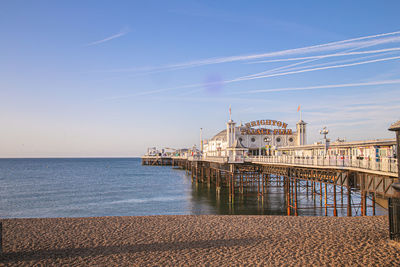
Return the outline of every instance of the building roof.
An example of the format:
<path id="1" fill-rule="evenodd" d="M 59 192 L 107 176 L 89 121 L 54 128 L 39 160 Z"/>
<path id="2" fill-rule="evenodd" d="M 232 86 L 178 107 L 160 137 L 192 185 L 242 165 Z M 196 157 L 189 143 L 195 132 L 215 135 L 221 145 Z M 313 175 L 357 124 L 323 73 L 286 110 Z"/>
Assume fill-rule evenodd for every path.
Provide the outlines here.
<path id="1" fill-rule="evenodd" d="M 393 131 L 400 131 L 400 120 L 398 120 L 398 121 L 394 123 L 390 126 L 388 130 Z"/>
<path id="2" fill-rule="evenodd" d="M 367 140 L 363 141 L 341 142 L 330 142 L 329 147 L 333 148 L 354 147 L 358 147 L 379 146 L 391 146 L 396 144 L 396 139 L 392 138 L 394 139 L 385 139 Z M 279 147 L 278 150 L 301 150 L 308 149 L 323 148 L 326 146 L 323 144 L 309 144 L 311 145 L 297 146 L 293 146 Z"/>
<path id="3" fill-rule="evenodd" d="M 221 141 L 226 141 L 227 136 L 226 131 L 227 131 L 226 129 L 221 131 L 213 137 L 212 136 L 211 140 L 215 140 L 219 139 Z"/>

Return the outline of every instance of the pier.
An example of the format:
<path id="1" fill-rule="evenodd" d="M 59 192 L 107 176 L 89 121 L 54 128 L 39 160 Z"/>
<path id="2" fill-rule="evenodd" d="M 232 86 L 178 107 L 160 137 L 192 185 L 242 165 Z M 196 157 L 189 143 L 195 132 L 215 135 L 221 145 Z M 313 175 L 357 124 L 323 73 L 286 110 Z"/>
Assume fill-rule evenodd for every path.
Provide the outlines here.
<path id="1" fill-rule="evenodd" d="M 143 156 L 142 159 L 142 165 L 159 166 L 171 166 L 172 164 L 172 157 L 166 156 Z"/>
<path id="2" fill-rule="evenodd" d="M 229 201 L 233 204 L 235 198 L 254 193 L 261 202 L 268 196 L 271 187 L 281 187 L 285 195 L 285 204 L 287 208 L 287 215 L 297 216 L 302 208 L 299 204 L 298 197 L 300 191 L 315 200 L 316 208 L 323 208 L 326 216 L 338 216 L 337 209 L 342 208 L 347 208 L 347 216 L 362 215 L 360 216 L 374 215 L 377 202 L 381 205 L 387 207 L 386 201 L 381 200 L 396 197 L 396 192 L 391 185 L 396 181 L 397 173 L 397 161 L 393 160 L 383 164 L 337 158 L 323 159 L 315 158 L 304 159 L 289 157 L 253 157 L 245 158 L 242 163 L 231 163 L 227 157 L 215 157 L 207 159 L 197 156 L 182 157 L 176 156 L 161 159 L 157 157 L 142 157 L 143 165 L 169 165 L 183 169 L 190 175 L 193 183 L 203 183 L 215 189 L 218 194 L 223 186 L 229 193 Z M 359 196 L 360 202 L 355 204 L 353 200 L 355 194 Z"/>
<path id="3" fill-rule="evenodd" d="M 220 132 L 210 139 L 200 141 L 200 149 L 177 150 L 172 153 L 160 153 L 154 149 L 142 158 L 142 165 L 167 165 L 185 170 L 191 177 L 192 182 L 205 184 L 219 196 L 222 188 L 228 193 L 229 205 L 234 206 L 237 198 L 242 200 L 244 196 L 253 195 L 261 204 L 271 194 L 281 193 L 287 216 L 298 216 L 303 209 L 320 209 L 325 216 L 339 216 L 338 210 L 341 216 L 375 216 L 377 205 L 389 210 L 390 239 L 400 240 L 400 192 L 398 155 L 399 151 L 399 122 L 393 124 L 389 130 L 396 131 L 396 139 L 381 139 L 351 142 L 339 140 L 332 142 L 327 138 L 328 130 L 325 128 L 319 132 L 324 136 L 323 142 L 307 145 L 306 136 L 306 123 L 300 119 L 296 126 L 296 132 L 286 128 L 288 124 L 274 120 L 260 120 L 237 126 L 231 119 L 227 123 L 227 129 Z M 313 207 L 302 206 L 299 197 L 305 197 L 313 202 Z M 265 129 L 263 125 L 274 125 L 269 129 Z M 272 127 L 285 128 L 277 131 Z"/>

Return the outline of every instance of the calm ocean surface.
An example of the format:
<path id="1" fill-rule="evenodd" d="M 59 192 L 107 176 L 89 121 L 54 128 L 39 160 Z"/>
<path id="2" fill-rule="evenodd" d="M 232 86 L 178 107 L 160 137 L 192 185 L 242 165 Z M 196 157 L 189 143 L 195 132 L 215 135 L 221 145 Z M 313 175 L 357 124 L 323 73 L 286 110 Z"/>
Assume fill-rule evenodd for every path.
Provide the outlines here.
<path id="1" fill-rule="evenodd" d="M 140 158 L 92 158 L 84 159 L 0 159 L 0 218 L 54 217 L 125 216 L 183 214 L 259 214 L 286 215 L 284 196 L 280 189 L 272 189 L 268 197 L 261 204 L 254 195 L 235 199 L 234 205 L 229 204 L 226 190 L 222 190 L 219 198 L 215 193 L 215 188 L 200 184 L 192 184 L 190 176 L 185 175 L 185 171 L 174 169 L 169 166 L 161 167 L 142 166 Z M 301 210 L 299 215 L 323 215 L 323 208 Z M 312 207 L 313 201 L 303 195 L 300 199 L 300 205 L 304 207 Z M 385 210 L 377 208 L 377 214 L 386 214 Z M 339 210 L 339 215 L 345 215 L 345 210 Z"/>

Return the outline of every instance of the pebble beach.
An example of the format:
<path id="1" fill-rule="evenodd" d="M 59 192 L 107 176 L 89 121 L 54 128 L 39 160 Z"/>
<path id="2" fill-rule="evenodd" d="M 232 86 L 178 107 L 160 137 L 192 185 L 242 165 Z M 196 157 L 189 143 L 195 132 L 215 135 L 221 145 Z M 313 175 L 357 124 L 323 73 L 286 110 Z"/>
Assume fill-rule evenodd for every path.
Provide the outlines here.
<path id="1" fill-rule="evenodd" d="M 367 217 L 308 217 L 262 216 L 172 215 L 154 216 L 71 218 L 3 219 L 3 253 L 0 259 L 0 265 L 11 266 L 31 266 L 35 265 L 54 266 L 199 266 L 232 266 L 247 265 L 278 266 L 400 266 L 400 244 L 389 240 L 387 216 Z"/>

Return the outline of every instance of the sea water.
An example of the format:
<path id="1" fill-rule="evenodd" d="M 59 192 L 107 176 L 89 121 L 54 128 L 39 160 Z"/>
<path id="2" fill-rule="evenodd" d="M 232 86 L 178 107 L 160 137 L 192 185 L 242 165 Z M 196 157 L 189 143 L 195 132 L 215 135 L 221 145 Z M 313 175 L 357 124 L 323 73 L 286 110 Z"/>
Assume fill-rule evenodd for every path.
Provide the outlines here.
<path id="1" fill-rule="evenodd" d="M 0 159 L 0 218 L 64 217 L 121 216 L 204 214 L 241 214 L 264 215 L 286 215 L 285 196 L 281 188 L 271 188 L 268 194 L 262 201 L 254 194 L 236 195 L 233 203 L 229 202 L 228 192 L 223 188 L 220 194 L 216 194 L 215 187 L 197 183 L 192 183 L 191 178 L 184 170 L 175 169 L 170 166 L 142 166 L 140 158 L 49 158 L 44 159 Z M 300 215 L 324 215 L 324 208 L 314 208 L 315 200 L 300 193 L 299 197 Z M 346 209 L 339 209 L 339 216 L 346 216 Z M 386 214 L 385 210 L 378 207 L 377 214 Z M 359 201 L 354 196 L 353 201 Z"/>

